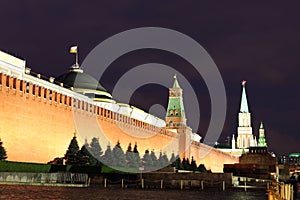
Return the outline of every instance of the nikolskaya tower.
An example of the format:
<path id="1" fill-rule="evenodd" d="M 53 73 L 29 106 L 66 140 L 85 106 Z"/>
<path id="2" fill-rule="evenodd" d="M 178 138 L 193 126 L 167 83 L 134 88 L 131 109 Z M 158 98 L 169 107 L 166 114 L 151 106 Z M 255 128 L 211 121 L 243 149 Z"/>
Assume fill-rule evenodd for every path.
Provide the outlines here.
<path id="1" fill-rule="evenodd" d="M 248 152 L 250 147 L 267 147 L 267 141 L 266 143 L 265 132 L 264 127 L 262 122 L 261 122 L 259 130 L 259 140 L 257 141 L 256 137 L 253 133 L 252 125 L 251 120 L 251 114 L 249 108 L 247 99 L 246 86 L 246 82 L 244 79 L 242 82 L 242 91 L 241 98 L 240 107 L 238 115 L 237 134 L 237 136 L 233 133 L 231 144 L 231 148 L 227 148 L 217 147 L 218 150 L 228 153 L 233 156 L 239 157 L 244 152 Z"/>
<path id="2" fill-rule="evenodd" d="M 240 111 L 238 115 L 237 142 L 237 148 L 239 148 L 243 149 L 248 148 L 251 146 L 257 146 L 256 138 L 254 138 L 251 123 L 251 114 L 249 110 L 246 92 L 246 81 L 243 80 L 242 83 L 242 95 L 241 100 Z"/>
<path id="3" fill-rule="evenodd" d="M 244 79 L 242 82 L 242 94 L 241 99 L 240 110 L 238 114 L 238 122 L 236 147 L 240 149 L 247 149 L 251 146 L 257 146 L 257 143 L 256 138 L 253 134 L 253 132 L 251 122 L 251 114 L 249 110 L 246 92 L 246 82 Z M 234 136 L 233 139 L 234 141 Z"/>

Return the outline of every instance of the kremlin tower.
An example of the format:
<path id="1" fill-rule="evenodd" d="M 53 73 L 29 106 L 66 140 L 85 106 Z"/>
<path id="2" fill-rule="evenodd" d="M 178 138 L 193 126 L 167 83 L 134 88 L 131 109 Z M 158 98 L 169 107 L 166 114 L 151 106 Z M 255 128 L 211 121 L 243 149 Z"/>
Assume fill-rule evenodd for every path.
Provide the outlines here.
<path id="1" fill-rule="evenodd" d="M 253 133 L 251 123 L 251 114 L 249 111 L 246 93 L 246 87 L 245 89 L 246 81 L 243 80 L 242 83 L 242 95 L 241 100 L 240 111 L 238 115 L 238 126 L 239 124 L 237 131 L 238 136 L 237 137 L 237 148 L 243 149 L 248 148 L 251 146 L 256 146 L 257 144 L 255 143 L 257 143 L 253 135 Z"/>
<path id="2" fill-rule="evenodd" d="M 166 116 L 166 126 L 170 128 L 178 129 L 186 126 L 186 120 L 184 107 L 183 102 L 182 92 L 183 90 L 181 89 L 177 80 L 177 76 L 175 74 L 174 77 L 174 83 L 172 88 L 169 88 L 169 98 Z"/>
<path id="3" fill-rule="evenodd" d="M 263 124 L 261 121 L 259 132 L 259 134 L 258 147 L 267 147 L 266 139 L 265 138 L 265 134 Z"/>
<path id="4" fill-rule="evenodd" d="M 201 138 L 198 134 L 193 133 L 191 128 L 187 126 L 185 113 L 183 101 L 183 91 L 179 84 L 177 80 L 177 76 L 175 74 L 174 76 L 174 83 L 172 88 L 169 88 L 169 98 L 167 110 L 166 115 L 166 129 L 170 131 L 175 132 L 178 134 L 179 138 L 179 153 L 182 157 L 186 157 L 189 158 L 190 156 L 190 151 L 189 147 L 192 141 L 191 139 L 196 137 L 199 142 Z"/>
<path id="5" fill-rule="evenodd" d="M 267 147 L 264 131 L 263 123 L 261 122 L 259 130 L 259 138 L 258 143 L 255 135 L 254 137 L 251 122 L 251 113 L 250 113 L 247 99 L 246 90 L 246 82 L 244 79 L 242 82 L 242 93 L 240 106 L 240 110 L 238 114 L 238 118 L 237 137 L 233 134 L 231 142 L 231 148 L 217 148 L 217 149 L 230 154 L 231 155 L 238 157 L 242 155 L 244 153 L 242 152 L 247 153 L 251 147 Z"/>

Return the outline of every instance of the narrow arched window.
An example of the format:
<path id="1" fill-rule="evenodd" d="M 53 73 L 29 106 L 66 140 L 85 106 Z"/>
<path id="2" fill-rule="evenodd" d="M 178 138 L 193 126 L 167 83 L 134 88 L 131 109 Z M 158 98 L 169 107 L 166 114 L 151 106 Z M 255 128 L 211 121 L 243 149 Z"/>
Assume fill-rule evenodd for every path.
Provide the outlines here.
<path id="1" fill-rule="evenodd" d="M 170 112 L 170 115 L 174 115 L 174 111 L 172 110 L 168 111 Z"/>
<path id="2" fill-rule="evenodd" d="M 178 116 L 178 110 L 175 110 L 175 115 Z"/>

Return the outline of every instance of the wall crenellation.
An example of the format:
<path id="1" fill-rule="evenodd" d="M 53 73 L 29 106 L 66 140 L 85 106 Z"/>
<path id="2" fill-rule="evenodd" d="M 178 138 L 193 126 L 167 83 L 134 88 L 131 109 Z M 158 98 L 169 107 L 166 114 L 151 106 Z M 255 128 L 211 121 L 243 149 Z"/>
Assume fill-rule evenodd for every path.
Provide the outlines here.
<path id="1" fill-rule="evenodd" d="M 115 123 L 118 122 L 128 123 L 129 125 L 133 125 L 140 128 L 152 131 L 159 132 L 161 128 L 151 124 L 135 119 L 129 117 L 109 110 L 72 97 L 62 94 L 58 92 L 23 80 L 1 73 L 0 74 L 0 88 L 5 87 L 6 92 L 16 95 L 18 92 L 21 97 L 25 95 L 26 99 L 33 99 L 31 100 L 42 102 L 42 98 L 45 104 L 53 105 L 57 107 L 61 107 L 63 106 L 70 109 L 74 109 L 75 112 L 81 110 L 82 112 L 91 113 L 98 116 L 102 116 L 104 120 L 108 119 Z M 171 136 L 175 133 L 166 130 L 162 134 Z M 6 83 L 4 87 L 2 83 Z"/>

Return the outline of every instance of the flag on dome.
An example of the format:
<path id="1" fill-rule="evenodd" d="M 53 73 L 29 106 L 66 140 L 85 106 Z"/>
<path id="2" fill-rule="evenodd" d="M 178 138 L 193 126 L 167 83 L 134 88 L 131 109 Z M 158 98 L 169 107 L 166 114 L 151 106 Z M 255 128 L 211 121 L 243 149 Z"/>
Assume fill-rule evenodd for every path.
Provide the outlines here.
<path id="1" fill-rule="evenodd" d="M 77 53 L 77 46 L 72 46 L 70 49 L 70 53 Z"/>

